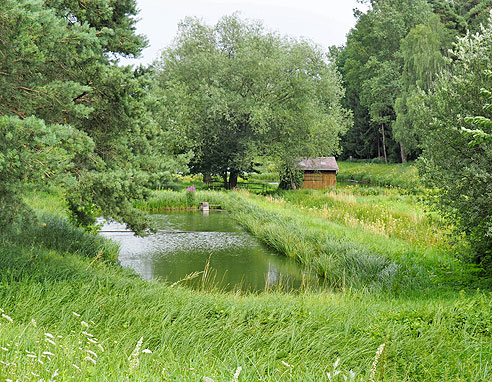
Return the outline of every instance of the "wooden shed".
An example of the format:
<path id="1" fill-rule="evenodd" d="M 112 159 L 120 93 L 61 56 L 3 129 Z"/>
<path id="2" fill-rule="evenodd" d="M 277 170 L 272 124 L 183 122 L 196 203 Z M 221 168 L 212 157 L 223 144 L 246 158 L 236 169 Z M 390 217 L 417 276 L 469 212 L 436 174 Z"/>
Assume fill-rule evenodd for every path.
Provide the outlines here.
<path id="1" fill-rule="evenodd" d="M 335 157 L 320 157 L 318 158 L 310 158 L 301 160 L 298 165 L 299 165 L 300 169 L 304 171 L 303 182 L 303 189 L 319 189 L 331 187 L 336 187 L 336 175 L 339 168 L 335 159 Z"/>

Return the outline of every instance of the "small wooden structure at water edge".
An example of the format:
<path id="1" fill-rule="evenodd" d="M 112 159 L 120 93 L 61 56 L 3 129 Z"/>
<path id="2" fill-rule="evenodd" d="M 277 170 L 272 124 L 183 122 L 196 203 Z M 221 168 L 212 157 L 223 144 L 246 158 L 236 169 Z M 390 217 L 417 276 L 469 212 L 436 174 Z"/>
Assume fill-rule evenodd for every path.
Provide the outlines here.
<path id="1" fill-rule="evenodd" d="M 336 176 L 339 169 L 335 157 L 320 157 L 318 158 L 309 158 L 301 160 L 298 164 L 300 170 L 304 171 L 303 182 L 302 188 L 307 189 L 319 189 L 331 187 L 336 187 Z"/>

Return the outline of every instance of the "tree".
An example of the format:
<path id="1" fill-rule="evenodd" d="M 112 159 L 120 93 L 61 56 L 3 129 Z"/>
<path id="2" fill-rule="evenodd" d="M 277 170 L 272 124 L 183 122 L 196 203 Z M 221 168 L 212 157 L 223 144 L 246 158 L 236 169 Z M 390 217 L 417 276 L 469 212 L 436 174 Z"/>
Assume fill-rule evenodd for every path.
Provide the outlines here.
<path id="1" fill-rule="evenodd" d="M 102 0 L 88 6 L 83 2 L 71 0 L 0 0 L 0 116 L 5 126 L 13 126 L 17 129 L 31 129 L 34 139 L 53 143 L 53 152 L 64 149 L 69 160 L 61 161 L 65 195 L 74 218 L 84 224 L 92 224 L 95 211 L 107 217 L 128 223 L 130 227 L 141 233 L 147 224 L 142 213 L 132 208 L 132 202 L 148 195 L 148 185 L 168 171 L 168 163 L 148 158 L 156 158 L 163 145 L 154 145 L 161 132 L 153 124 L 147 109 L 148 74 L 144 71 L 117 66 L 117 57 L 121 55 L 137 55 L 145 45 L 145 39 L 135 34 L 134 19 L 136 12 L 134 0 Z M 23 164 L 15 171 L 24 181 L 44 185 L 50 181 L 51 176 L 38 177 Z M 2 188 L 9 191 L 8 200 L 18 200 L 18 208 L 10 211 L 18 211 L 22 206 L 18 188 L 9 186 L 9 180 L 1 177 Z M 18 132 L 26 146 L 18 147 L 28 157 L 26 150 L 38 150 L 37 146 L 32 146 L 28 137 Z M 16 161 L 11 162 L 7 144 L 0 153 L 6 167 L 15 166 Z M 65 135 L 78 136 L 70 147 L 65 144 Z M 53 169 L 49 165 L 42 173 L 49 174 Z M 15 116 L 22 121 L 14 121 L 11 116 Z M 38 153 L 31 153 L 35 158 Z"/>
<path id="2" fill-rule="evenodd" d="M 396 117 L 394 107 L 396 99 L 400 96 L 402 89 L 401 78 L 404 64 L 400 52 L 400 45 L 402 40 L 415 25 L 426 22 L 431 14 L 431 9 L 426 0 L 407 0 L 403 1 L 389 0 L 373 0 L 368 2 L 372 7 L 364 14 L 358 12 L 359 18 L 355 28 L 351 31 L 347 39 L 347 43 L 338 65 L 344 62 L 341 71 L 347 90 L 346 106 L 351 106 L 356 118 L 353 127 L 360 131 L 353 133 L 349 131 L 348 137 L 358 137 L 356 143 L 368 146 L 373 150 L 368 156 L 373 157 L 383 155 L 387 162 L 390 156 L 396 159 L 396 155 L 400 150 L 400 157 L 405 157 L 402 145 L 396 144 L 391 127 Z M 358 151 L 350 152 L 346 154 L 358 156 Z M 370 137 L 372 142 L 369 146 L 365 141 Z M 351 142 L 350 147 L 356 146 Z"/>
<path id="3" fill-rule="evenodd" d="M 421 134 L 423 138 L 423 152 L 420 159 L 421 174 L 428 185 L 437 188 L 437 198 L 433 201 L 435 206 L 454 223 L 458 231 L 466 234 L 475 252 L 477 261 L 490 268 L 492 264 L 492 176 L 490 170 L 492 166 L 492 142 L 487 138 L 490 133 L 488 121 L 491 117 L 489 104 L 490 98 L 488 91 L 480 90 L 492 88 L 492 79 L 485 69 L 490 67 L 492 56 L 492 25 L 490 24 L 478 34 L 466 36 L 460 39 L 453 50 L 449 68 L 439 77 L 436 84 L 425 98 L 425 102 L 422 106 L 419 121 Z"/>
<path id="4" fill-rule="evenodd" d="M 349 123 L 349 115 L 340 106 L 340 99 L 343 94 L 338 77 L 332 65 L 327 62 L 326 55 L 310 43 L 280 37 L 273 33 L 266 32 L 259 22 L 245 22 L 235 15 L 222 18 L 213 28 L 189 17 L 180 24 L 178 35 L 173 46 L 165 50 L 160 61 L 156 64 L 155 93 L 161 104 L 160 123 L 181 139 L 172 143 L 179 152 L 193 151 L 193 158 L 190 164 L 192 172 L 224 176 L 225 182 L 229 172 L 228 188 L 236 187 L 238 174 L 252 170 L 255 158 L 268 155 L 287 165 L 291 165 L 294 159 L 314 153 L 332 154 L 337 152 L 339 137 Z"/>
<path id="5" fill-rule="evenodd" d="M 41 120 L 34 117 L 29 117 L 22 120 L 16 116 L 0 116 L 0 229 L 4 230 L 16 223 L 20 223 L 24 219 L 29 219 L 29 215 L 23 205 L 21 190 L 31 183 L 45 184 L 49 180 L 51 184 L 67 183 L 74 180 L 70 173 L 70 167 L 75 155 L 84 155 L 91 152 L 94 145 L 91 139 L 84 134 L 66 125 L 52 125 L 48 126 Z"/>
<path id="6" fill-rule="evenodd" d="M 402 78 L 402 90 L 395 102 L 396 119 L 392 127 L 395 138 L 402 144 L 402 162 L 406 161 L 406 155 L 417 153 L 419 149 L 420 137 L 414 125 L 414 121 L 418 113 L 419 99 L 423 93 L 430 89 L 444 64 L 444 58 L 442 51 L 444 47 L 445 35 L 444 28 L 437 15 L 433 15 L 428 23 L 415 26 L 401 43 L 401 51 L 404 62 Z"/>
<path id="7" fill-rule="evenodd" d="M 482 116 L 466 117 L 463 120 L 474 127 L 473 129 L 462 127 L 462 133 L 470 139 L 469 146 L 475 146 L 492 142 L 492 120 L 488 117 L 481 115 Z M 487 103 L 483 106 L 484 111 L 490 116 L 492 109 L 492 92 L 490 89 L 482 88 L 481 93 L 486 100 Z M 492 70 L 485 70 L 485 75 L 492 81 Z"/>

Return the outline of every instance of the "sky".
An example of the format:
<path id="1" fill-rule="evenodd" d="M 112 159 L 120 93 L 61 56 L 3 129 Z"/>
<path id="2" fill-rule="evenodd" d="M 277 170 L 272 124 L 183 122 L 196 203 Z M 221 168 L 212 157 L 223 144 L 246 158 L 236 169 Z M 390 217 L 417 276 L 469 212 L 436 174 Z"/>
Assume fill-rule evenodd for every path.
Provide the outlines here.
<path id="1" fill-rule="evenodd" d="M 141 57 L 137 59 L 121 59 L 121 64 L 149 64 L 157 58 L 160 51 L 170 45 L 177 33 L 178 23 L 187 16 L 195 16 L 200 18 L 208 24 L 213 26 L 223 15 L 229 15 L 237 11 L 242 18 L 257 20 L 261 20 L 267 29 L 278 32 L 282 35 L 307 38 L 327 49 L 329 46 L 345 44 L 346 34 L 355 24 L 353 13 L 353 8 L 365 9 L 363 5 L 357 3 L 357 0 L 210 0 L 137 0 L 137 5 L 140 11 L 138 16 L 137 33 L 146 35 L 149 41 L 150 46 L 143 51 Z"/>

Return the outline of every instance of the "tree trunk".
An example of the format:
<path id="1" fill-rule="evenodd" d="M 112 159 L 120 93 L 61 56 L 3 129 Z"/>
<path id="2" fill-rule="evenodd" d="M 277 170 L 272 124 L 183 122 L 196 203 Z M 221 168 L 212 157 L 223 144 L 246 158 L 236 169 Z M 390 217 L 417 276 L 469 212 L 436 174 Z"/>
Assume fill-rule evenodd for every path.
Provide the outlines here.
<path id="1" fill-rule="evenodd" d="M 228 187 L 227 172 L 226 170 L 222 175 L 224 184 L 224 188 L 227 189 Z"/>
<path id="2" fill-rule="evenodd" d="M 232 170 L 230 171 L 229 180 L 229 184 L 228 188 L 232 190 L 233 189 L 237 187 L 238 173 L 238 171 Z"/>
<path id="3" fill-rule="evenodd" d="M 401 156 L 402 163 L 406 163 L 407 161 L 406 155 L 403 144 L 401 143 L 403 142 L 398 143 L 400 144 Z"/>
<path id="4" fill-rule="evenodd" d="M 386 148 L 385 139 L 385 133 L 384 124 L 381 125 L 382 134 L 383 152 L 386 165 L 387 164 L 388 164 Z"/>
<path id="5" fill-rule="evenodd" d="M 377 153 L 378 161 L 381 157 L 381 151 L 380 138 L 378 134 L 377 137 Z"/>

